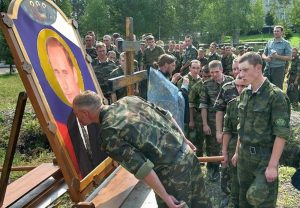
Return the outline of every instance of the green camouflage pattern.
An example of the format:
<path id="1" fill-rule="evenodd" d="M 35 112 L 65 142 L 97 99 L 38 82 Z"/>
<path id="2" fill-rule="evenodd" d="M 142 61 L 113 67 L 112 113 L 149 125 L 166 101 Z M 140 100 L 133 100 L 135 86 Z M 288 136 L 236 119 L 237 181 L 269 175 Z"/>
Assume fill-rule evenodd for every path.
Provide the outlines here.
<path id="1" fill-rule="evenodd" d="M 208 112 L 207 111 L 208 115 L 207 121 L 209 126 L 211 130 L 211 135 L 205 135 L 206 151 L 206 152 L 208 156 L 215 156 L 220 154 L 220 144 L 217 142 L 216 137 L 216 112 L 214 108 L 213 107 L 222 86 L 227 83 L 234 80 L 231 76 L 224 75 L 222 83 L 218 83 L 213 80 L 214 79 L 209 79 L 204 82 L 203 85 L 200 95 L 200 108 L 206 108 Z M 208 163 L 208 168 L 211 168 L 215 170 L 219 168 L 217 163 Z"/>
<path id="2" fill-rule="evenodd" d="M 217 111 L 221 111 L 224 112 L 226 111 L 226 107 L 229 101 L 238 96 L 238 92 L 235 85 L 235 80 L 232 81 L 223 85 L 219 93 L 215 103 L 214 105 L 214 109 Z"/>
<path id="3" fill-rule="evenodd" d="M 238 155 L 239 155 L 237 167 L 237 172 L 240 186 L 239 187 L 239 207 L 245 207 L 249 208 L 254 207 L 276 207 L 276 204 L 278 192 L 278 179 L 271 183 L 266 183 L 265 175 L 265 171 L 269 161 L 271 152 L 271 148 L 268 154 L 260 154 L 262 153 L 255 154 L 251 154 L 248 148 L 243 149 L 241 146 Z M 267 195 L 265 186 L 268 186 L 267 190 L 270 192 Z M 263 181 L 259 183 L 256 183 L 256 180 Z"/>
<path id="4" fill-rule="evenodd" d="M 208 58 L 204 57 L 202 58 L 197 58 L 200 62 L 201 63 L 201 67 L 206 66 L 204 65 L 208 65 L 209 61 L 208 63 Z"/>
<path id="5" fill-rule="evenodd" d="M 182 66 L 183 66 L 188 63 L 192 61 L 193 60 L 197 59 L 198 53 L 197 48 L 196 50 L 195 46 L 191 45 L 192 46 L 187 47 L 185 51 L 182 56 Z M 182 75 L 186 75 L 189 71 L 189 65 L 187 66 L 183 69 Z"/>
<path id="6" fill-rule="evenodd" d="M 143 64 L 146 70 L 147 68 L 147 70 L 151 67 L 153 67 L 153 62 L 157 62 L 158 61 L 158 57 L 166 52 L 160 47 L 159 46 L 155 46 L 155 48 L 151 50 L 150 48 L 146 48 L 144 51 L 143 58 Z"/>
<path id="7" fill-rule="evenodd" d="M 208 57 L 208 63 L 209 63 L 214 60 L 218 60 L 221 61 L 221 56 L 217 53 L 213 53 L 215 54 L 209 54 Z"/>
<path id="8" fill-rule="evenodd" d="M 232 165 L 231 161 L 230 161 L 233 156 L 235 152 L 237 140 L 238 138 L 237 127 L 239 122 L 238 117 L 238 109 L 239 97 L 236 97 L 229 101 L 227 106 L 226 113 L 224 117 L 224 121 L 223 132 L 231 135 L 227 151 L 228 151 L 228 168 L 224 168 L 222 169 L 221 180 L 221 188 L 224 193 L 230 194 L 230 203 L 234 206 L 238 206 L 239 192 L 239 185 L 237 175 L 237 168 Z"/>
<path id="9" fill-rule="evenodd" d="M 200 79 L 190 88 L 189 89 L 189 109 L 193 111 L 195 126 L 194 130 L 190 132 L 189 138 L 193 144 L 197 147 L 197 151 L 196 152 L 197 156 L 203 156 L 203 150 L 204 136 L 203 132 L 202 121 L 201 112 L 199 107 L 200 103 L 200 95 L 202 88 L 203 84 L 202 79 Z"/>
<path id="10" fill-rule="evenodd" d="M 265 177 L 265 171 L 268 165 L 272 151 L 274 140 L 276 136 L 289 140 L 290 134 L 290 104 L 287 97 L 279 88 L 272 84 L 267 78 L 257 92 L 253 93 L 249 86 L 241 94 L 238 106 L 239 116 L 238 134 L 239 133 L 241 145 L 239 152 L 238 164 L 237 169 L 240 187 L 239 202 L 240 207 L 275 207 L 276 203 L 278 188 L 278 180 L 272 183 L 267 183 L 269 191 L 267 198 L 262 193 L 251 196 L 247 195 L 248 190 L 257 177 Z"/>
<path id="11" fill-rule="evenodd" d="M 288 74 L 288 81 L 287 94 L 292 104 L 298 104 L 299 98 L 299 91 L 300 93 L 299 87 L 299 83 L 296 84 L 294 83 L 298 75 L 299 77 L 300 75 L 300 60 L 299 56 L 297 56 L 292 59 L 290 68 Z M 300 81 L 299 79 L 298 82 Z"/>
<path id="12" fill-rule="evenodd" d="M 100 114 L 99 119 L 100 123 L 100 137 L 102 140 L 101 148 L 107 152 L 109 156 L 118 162 L 125 168 L 139 179 L 143 179 L 152 170 L 154 170 L 169 194 L 174 195 L 178 200 L 186 202 L 188 207 L 212 207 L 206 192 L 200 165 L 197 158 L 188 145 L 185 144 L 180 131 L 173 122 L 170 113 L 160 108 L 137 97 L 133 96 L 123 98 L 111 105 L 106 107 Z M 166 207 L 159 198 L 158 201 L 159 207 Z"/>
<path id="13" fill-rule="evenodd" d="M 88 48 L 85 49 L 87 54 L 91 56 L 90 57 L 92 58 L 92 60 L 96 58 L 97 58 L 97 53 L 96 48 L 93 47 L 91 48 L 88 49 Z"/>
<path id="14" fill-rule="evenodd" d="M 252 94 L 252 90 L 248 87 L 242 93 L 240 97 L 239 110 L 239 117 L 240 121 L 238 130 L 240 137 L 241 143 L 245 143 L 253 145 L 257 145 L 258 144 L 262 146 L 268 147 L 272 146 L 276 135 L 285 139 L 289 139 L 291 132 L 289 123 L 290 119 L 290 103 L 288 97 L 277 87 L 268 80 L 266 79 L 264 83 L 256 93 Z"/>
<path id="15" fill-rule="evenodd" d="M 110 78 L 114 78 L 117 77 L 125 75 L 124 74 L 124 70 L 120 67 L 122 66 L 118 66 L 117 68 L 113 70 L 110 74 Z M 119 99 L 126 96 L 127 94 L 127 88 L 125 87 L 122 88 L 115 91 L 117 92 L 115 92 L 117 97 L 117 99 Z"/>
<path id="16" fill-rule="evenodd" d="M 231 55 L 223 56 L 221 59 L 221 61 L 223 69 L 223 73 L 227 75 L 230 75 L 232 71 L 232 66 L 233 60 L 237 57 L 233 54 Z"/>
<path id="17" fill-rule="evenodd" d="M 95 74 L 100 86 L 103 93 L 105 97 L 109 96 L 110 90 L 109 92 L 109 87 L 108 80 L 110 77 L 111 72 L 116 68 L 116 65 L 111 62 L 106 61 L 106 62 L 101 63 L 100 64 L 98 59 L 94 59 L 92 63 L 92 66 L 94 70 Z"/>

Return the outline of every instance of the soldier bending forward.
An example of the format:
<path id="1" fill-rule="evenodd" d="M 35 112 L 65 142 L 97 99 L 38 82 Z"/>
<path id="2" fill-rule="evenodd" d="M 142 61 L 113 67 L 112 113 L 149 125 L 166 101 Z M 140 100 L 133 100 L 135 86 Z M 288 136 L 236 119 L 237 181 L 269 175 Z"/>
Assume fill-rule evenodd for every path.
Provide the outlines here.
<path id="1" fill-rule="evenodd" d="M 198 160 L 194 153 L 195 147 L 190 141 L 186 139 L 170 113 L 137 97 L 126 97 L 109 106 L 102 105 L 100 97 L 95 93 L 88 90 L 74 98 L 73 105 L 74 112 L 82 125 L 87 125 L 91 123 L 99 123 L 101 128 L 101 148 L 105 150 L 109 156 L 118 162 L 138 179 L 142 179 L 155 191 L 158 204 L 159 207 L 182 207 L 199 208 L 212 207 L 205 189 L 203 178 Z"/>

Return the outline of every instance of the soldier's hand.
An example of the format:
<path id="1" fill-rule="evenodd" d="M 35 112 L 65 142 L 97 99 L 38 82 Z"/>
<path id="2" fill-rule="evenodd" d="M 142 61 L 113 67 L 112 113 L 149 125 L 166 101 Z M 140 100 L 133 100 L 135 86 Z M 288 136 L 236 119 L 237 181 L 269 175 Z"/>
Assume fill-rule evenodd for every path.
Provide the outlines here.
<path id="1" fill-rule="evenodd" d="M 228 165 L 228 153 L 224 151 L 222 151 L 222 155 L 224 156 L 224 160 L 222 161 L 221 162 L 223 167 L 227 167 Z"/>
<path id="2" fill-rule="evenodd" d="M 209 126 L 207 125 L 203 125 L 203 130 L 205 135 L 211 135 L 211 130 Z"/>
<path id="3" fill-rule="evenodd" d="M 271 62 L 272 60 L 273 59 L 269 56 L 268 55 L 266 59 L 265 57 L 265 61 L 267 62 Z"/>
<path id="4" fill-rule="evenodd" d="M 218 143 L 222 143 L 222 141 L 223 133 L 220 131 L 216 131 L 216 138 Z"/>
<path id="5" fill-rule="evenodd" d="M 180 78 L 182 77 L 180 73 L 175 73 L 172 77 L 171 82 L 173 83 L 177 83 Z"/>
<path id="6" fill-rule="evenodd" d="M 179 202 L 174 196 L 170 195 L 169 196 L 168 202 L 167 200 L 166 203 L 169 208 L 181 208 L 186 204 L 183 202 Z"/>
<path id="7" fill-rule="evenodd" d="M 238 158 L 238 154 L 236 153 L 235 153 L 232 158 L 231 161 L 233 166 L 236 167 L 237 165 Z"/>
<path id="8" fill-rule="evenodd" d="M 268 166 L 265 172 L 265 174 L 267 182 L 272 183 L 270 182 L 274 182 L 277 178 L 278 176 L 278 168 L 276 167 L 272 167 Z"/>
<path id="9" fill-rule="evenodd" d="M 193 144 L 192 142 L 187 139 L 185 139 L 186 144 L 191 148 L 194 153 L 197 149 Z"/>

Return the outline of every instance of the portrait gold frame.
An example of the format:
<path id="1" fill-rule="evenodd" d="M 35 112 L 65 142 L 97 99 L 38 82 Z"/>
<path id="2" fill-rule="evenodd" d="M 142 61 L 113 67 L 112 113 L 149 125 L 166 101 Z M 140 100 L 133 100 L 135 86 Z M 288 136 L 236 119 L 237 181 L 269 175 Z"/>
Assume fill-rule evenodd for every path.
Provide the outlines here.
<path id="1" fill-rule="evenodd" d="M 81 180 L 75 169 L 64 144 L 62 137 L 56 126 L 54 117 L 49 106 L 48 102 L 42 89 L 35 71 L 32 67 L 30 59 L 22 41 L 19 33 L 14 24 L 14 20 L 16 20 L 19 8 L 22 0 L 15 0 L 10 3 L 7 13 L 1 13 L 0 22 L 0 26 L 3 32 L 5 38 L 12 53 L 18 72 L 38 119 L 42 129 L 46 135 L 53 151 L 64 178 L 69 188 L 69 192 L 71 199 L 75 202 L 83 201 L 86 195 L 93 187 L 101 182 L 105 176 L 106 176 L 115 169 L 116 165 L 111 158 L 107 158 L 86 176 Z M 62 11 L 50 0 L 42 0 L 55 8 L 56 10 L 73 29 L 77 39 L 80 44 L 81 52 L 98 94 L 103 98 L 103 102 L 106 102 L 93 70 L 90 64 L 91 60 L 83 48 L 83 45 L 78 32 L 78 24 L 73 20 L 68 19 Z"/>

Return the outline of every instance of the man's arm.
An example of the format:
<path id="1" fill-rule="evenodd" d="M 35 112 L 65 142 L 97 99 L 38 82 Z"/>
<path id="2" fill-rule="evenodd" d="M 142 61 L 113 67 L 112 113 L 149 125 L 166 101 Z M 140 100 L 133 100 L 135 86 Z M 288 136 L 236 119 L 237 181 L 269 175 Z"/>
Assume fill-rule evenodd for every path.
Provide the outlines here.
<path id="1" fill-rule="evenodd" d="M 272 182 L 275 181 L 278 176 L 278 168 L 279 160 L 282 154 L 285 144 L 285 139 L 277 136 L 275 139 L 271 156 L 268 166 L 265 172 L 265 175 L 268 182 Z"/>
<path id="2" fill-rule="evenodd" d="M 216 111 L 216 137 L 218 142 L 221 143 L 222 143 L 222 127 L 224 115 L 224 112 L 222 111 Z"/>
<path id="3" fill-rule="evenodd" d="M 145 181 L 145 183 L 151 187 L 157 195 L 159 195 L 162 200 L 166 203 L 169 208 L 178 208 L 183 207 L 184 204 L 179 204 L 179 202 L 174 196 L 170 195 L 166 192 L 165 188 L 158 177 L 156 173 L 152 170 L 151 170 L 148 175 L 145 176 L 143 180 Z"/>
<path id="4" fill-rule="evenodd" d="M 224 133 L 222 139 L 222 154 L 224 157 L 224 161 L 222 161 L 222 163 L 224 166 L 225 167 L 229 166 L 228 165 L 228 147 L 231 136 L 232 135 L 228 133 Z"/>
<path id="5" fill-rule="evenodd" d="M 207 108 L 201 108 L 201 114 L 203 125 L 203 130 L 206 135 L 211 135 L 211 130 L 208 124 L 208 121 L 207 116 L 208 118 L 208 113 Z"/>
<path id="6" fill-rule="evenodd" d="M 234 167 L 238 166 L 237 165 L 238 157 L 238 153 L 240 146 L 240 138 L 238 138 L 236 148 L 235 153 L 232 158 L 231 161 Z"/>
<path id="7" fill-rule="evenodd" d="M 282 55 L 278 55 L 276 51 L 275 53 L 272 54 L 272 58 L 278 59 L 282 61 L 291 61 L 292 60 L 292 56 L 290 55 L 286 56 Z"/>

